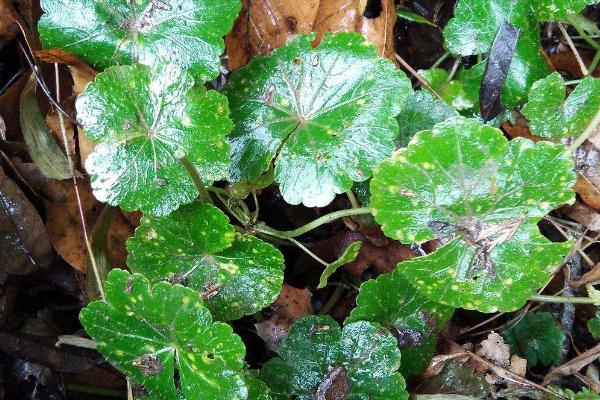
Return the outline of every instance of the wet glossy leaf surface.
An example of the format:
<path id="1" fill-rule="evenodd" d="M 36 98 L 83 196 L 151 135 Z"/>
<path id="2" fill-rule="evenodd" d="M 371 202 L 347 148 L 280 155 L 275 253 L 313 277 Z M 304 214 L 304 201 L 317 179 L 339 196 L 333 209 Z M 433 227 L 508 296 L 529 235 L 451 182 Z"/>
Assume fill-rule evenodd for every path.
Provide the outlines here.
<path id="1" fill-rule="evenodd" d="M 409 79 L 390 62 L 376 57 L 376 49 L 365 42 L 358 34 L 340 33 L 335 35 L 326 35 L 320 45 L 313 50 L 311 46 L 312 35 L 296 37 L 285 46 L 268 55 L 255 58 L 248 66 L 235 71 L 225 91 L 229 99 L 235 126 L 232 136 L 233 162 L 230 179 L 234 181 L 245 180 L 253 181 L 268 168 L 271 162 L 275 162 L 275 179 L 285 200 L 293 205 L 302 203 L 307 207 L 324 206 L 331 202 L 336 194 L 346 192 L 354 182 L 366 180 L 371 174 L 373 166 L 391 154 L 398 133 L 395 118 L 405 97 L 411 92 Z"/>
<path id="2" fill-rule="evenodd" d="M 534 83 L 529 93 L 529 101 L 523 108 L 522 113 L 528 119 L 531 132 L 536 135 L 556 140 L 566 137 L 579 135 L 600 107 L 600 79 L 589 77 L 583 79 L 575 88 L 567 98 L 565 81 L 557 71 L 545 78 Z"/>
<path id="3" fill-rule="evenodd" d="M 166 215 L 181 204 L 188 203 L 197 198 L 198 190 L 179 160 L 184 154 L 195 167 L 206 184 L 224 178 L 229 166 L 229 146 L 225 138 L 231 128 L 231 122 L 228 116 L 227 99 L 215 91 L 208 91 L 200 86 L 193 87 L 193 79 L 176 67 L 168 65 L 153 69 L 142 65 L 110 67 L 97 77 L 78 98 L 76 105 L 80 122 L 83 126 L 87 137 L 98 145 L 88 158 L 85 167 L 92 177 L 91 183 L 96 198 L 127 210 L 140 210 L 151 215 Z"/>
<path id="4" fill-rule="evenodd" d="M 600 312 L 597 312 L 595 317 L 587 321 L 587 327 L 591 335 L 596 339 L 600 339 Z"/>
<path id="5" fill-rule="evenodd" d="M 397 118 L 399 125 L 400 136 L 398 140 L 398 147 L 403 147 L 407 146 L 411 138 L 419 131 L 433 128 L 434 125 L 452 117 L 459 115 L 457 111 L 443 101 L 436 98 L 431 94 L 424 90 L 419 90 L 408 96 L 402 109 Z"/>
<path id="6" fill-rule="evenodd" d="M 588 5 L 594 4 L 598 2 L 598 0 L 536 0 L 533 4 L 536 15 L 539 21 L 549 21 L 560 20 L 564 21 L 568 19 L 571 14 L 575 14 L 580 12 Z"/>
<path id="7" fill-rule="evenodd" d="M 115 367 L 132 378 L 134 382 L 144 387 L 152 399 L 213 399 L 217 400 L 245 399 L 248 393 L 239 370 L 243 368 L 244 345 L 229 325 L 212 321 L 210 313 L 193 290 L 178 285 L 172 286 L 164 281 L 153 286 L 140 274 L 131 275 L 123 270 L 116 269 L 111 271 L 105 285 L 107 301 L 94 301 L 81 311 L 80 319 L 88 334 L 97 342 L 98 350 Z M 174 377 L 176 367 L 181 387 L 176 388 Z"/>
<path id="8" fill-rule="evenodd" d="M 548 67 L 540 51 L 540 31 L 531 9 L 530 0 L 519 0 L 513 1 L 495 0 L 491 1 L 481 0 L 460 0 L 455 9 L 455 14 L 444 30 L 444 35 L 447 47 L 454 54 L 458 54 L 463 56 L 481 54 L 489 51 L 502 21 L 506 21 L 517 28 L 522 29 L 506 80 L 501 98 L 505 107 L 512 108 L 523 103 L 526 99 L 528 90 L 535 81 L 544 77 L 548 74 Z M 485 67 L 485 62 L 481 62 L 463 73 L 461 79 L 474 81 L 478 93 Z"/>
<path id="9" fill-rule="evenodd" d="M 557 267 L 568 251 L 569 243 L 552 243 L 539 234 L 535 223 L 554 208 L 573 201 L 572 186 L 575 180 L 572 161 L 561 146 L 543 142 L 535 144 L 527 139 L 515 139 L 509 143 L 498 129 L 467 119 L 457 117 L 437 125 L 431 130 L 421 132 L 413 138 L 408 147 L 397 151 L 392 158 L 379 165 L 371 184 L 371 202 L 376 220 L 380 223 L 385 234 L 404 243 L 420 243 L 433 239 L 457 237 L 432 254 L 401 263 L 398 267 L 419 291 L 431 299 L 448 305 L 487 312 L 513 310 L 521 306 L 531 293 L 542 285 L 552 267 Z"/>
<path id="10" fill-rule="evenodd" d="M 224 50 L 223 37 L 232 26 L 241 6 L 240 0 L 143 0 L 132 2 L 125 0 L 94 1 L 90 0 L 41 0 L 41 6 L 45 12 L 38 25 L 42 42 L 45 48 L 57 47 L 73 53 L 85 61 L 101 69 L 111 66 L 136 62 L 149 65 L 165 62 L 188 69 L 197 78 L 204 81 L 218 76 L 220 63 L 219 58 Z"/>
<path id="11" fill-rule="evenodd" d="M 538 312 L 536 313 L 528 313 L 515 325 L 509 329 L 502 332 L 502 335 L 511 348 L 511 352 L 527 358 L 527 366 L 534 367 L 539 363 L 545 365 L 549 365 L 560 360 L 561 354 L 561 346 L 566 337 L 555 320 L 550 312 Z"/>
<path id="12" fill-rule="evenodd" d="M 261 372 L 260 377 L 269 385 L 273 398 L 282 400 L 294 395 L 300 400 L 308 400 L 316 398 L 336 398 L 385 400 L 390 399 L 408 399 L 404 380 L 397 370 L 400 365 L 400 354 L 394 337 L 380 326 L 364 321 L 349 324 L 340 329 L 337 323 L 329 316 L 308 316 L 297 321 L 284 341 L 278 357 L 267 362 Z"/>
<path id="13" fill-rule="evenodd" d="M 223 320 L 237 319 L 244 315 L 252 314 L 269 305 L 276 299 L 281 289 L 284 262 L 282 254 L 271 245 L 250 235 L 236 234 L 226 215 L 214 206 L 197 202 L 184 206 L 165 217 L 155 218 L 145 216 L 135 234 L 127 243 L 129 254 L 127 263 L 133 272 L 141 273 L 153 282 L 164 280 L 185 285 L 198 292 L 216 319 Z"/>
<path id="14" fill-rule="evenodd" d="M 317 287 L 318 289 L 325 287 L 330 276 L 340 267 L 355 260 L 359 253 L 362 243 L 360 242 L 354 242 L 349 245 L 345 250 L 343 254 L 336 260 L 328 265 L 320 276 L 319 283 Z"/>
<path id="15" fill-rule="evenodd" d="M 449 75 L 447 71 L 439 68 L 418 71 L 422 77 L 426 79 L 434 90 L 452 107 L 457 110 L 462 110 L 472 108 L 473 104 L 467 97 L 464 91 L 462 82 L 455 80 L 449 80 Z"/>
<path id="16" fill-rule="evenodd" d="M 416 374 L 422 371 L 429 363 L 435 349 L 437 332 L 440 331 L 453 314 L 453 308 L 433 302 L 418 293 L 402 275 L 397 269 L 394 273 L 381 275 L 377 278 L 365 282 L 361 285 L 359 294 L 356 300 L 356 306 L 344 323 L 346 324 L 362 320 L 378 323 L 391 331 L 396 337 L 401 348 L 402 360 L 401 371 L 404 376 Z"/>

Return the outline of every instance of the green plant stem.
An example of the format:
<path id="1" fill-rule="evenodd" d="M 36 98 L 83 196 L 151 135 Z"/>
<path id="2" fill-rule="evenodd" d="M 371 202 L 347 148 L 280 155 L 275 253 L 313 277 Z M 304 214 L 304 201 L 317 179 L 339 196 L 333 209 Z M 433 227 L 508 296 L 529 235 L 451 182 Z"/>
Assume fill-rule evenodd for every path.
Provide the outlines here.
<path id="1" fill-rule="evenodd" d="M 594 298 L 586 297 L 569 297 L 563 296 L 541 295 L 533 295 L 529 300 L 540 302 L 556 303 L 569 304 L 595 304 Z"/>
<path id="2" fill-rule="evenodd" d="M 432 69 L 436 68 L 440 65 L 446 60 L 446 58 L 450 56 L 450 52 L 446 52 L 436 60 L 430 67 L 430 69 Z"/>
<path id="3" fill-rule="evenodd" d="M 568 18 L 568 23 L 575 28 L 579 35 L 578 37 L 572 37 L 572 39 L 575 38 L 580 38 L 587 42 L 591 47 L 597 50 L 600 50 L 600 44 L 599 44 L 593 40 L 594 36 L 592 36 L 588 35 L 578 22 L 578 20 L 574 18 Z"/>
<path id="4" fill-rule="evenodd" d="M 210 195 L 198 173 L 195 167 L 191 163 L 185 154 L 184 156 L 180 158 L 180 161 L 192 179 L 197 188 L 199 192 L 199 195 L 202 201 L 214 205 L 213 201 Z"/>
<path id="5" fill-rule="evenodd" d="M 360 205 L 357 200 L 354 194 L 351 189 L 346 192 L 346 193 L 352 208 L 357 209 L 355 208 L 360 208 Z"/>
<path id="6" fill-rule="evenodd" d="M 575 139 L 567 149 L 569 153 L 573 152 L 582 144 L 587 140 L 589 136 L 593 133 L 600 122 L 600 108 L 596 113 L 592 120 L 585 129 L 580 136 Z"/>
<path id="7" fill-rule="evenodd" d="M 298 241 L 292 238 L 291 238 L 286 239 L 293 243 L 310 256 L 318 262 L 326 267 L 330 264 L 323 260 Z"/>
<path id="8" fill-rule="evenodd" d="M 591 62 L 588 67 L 588 70 L 592 73 L 593 73 L 600 62 L 600 50 L 597 50 Z"/>
<path id="9" fill-rule="evenodd" d="M 348 216 L 370 214 L 372 209 L 368 207 L 362 207 L 360 208 L 355 208 L 337 211 L 323 216 L 303 226 L 293 230 L 287 231 L 282 231 L 271 228 L 261 223 L 257 225 L 256 230 L 259 232 L 283 239 L 295 238 L 320 226 L 331 222 L 337 219 Z"/>
<path id="10" fill-rule="evenodd" d="M 327 313 L 337 302 L 341 297 L 342 294 L 345 289 L 341 286 L 337 286 L 334 291 L 330 298 L 327 301 L 318 313 L 318 315 L 323 315 Z"/>

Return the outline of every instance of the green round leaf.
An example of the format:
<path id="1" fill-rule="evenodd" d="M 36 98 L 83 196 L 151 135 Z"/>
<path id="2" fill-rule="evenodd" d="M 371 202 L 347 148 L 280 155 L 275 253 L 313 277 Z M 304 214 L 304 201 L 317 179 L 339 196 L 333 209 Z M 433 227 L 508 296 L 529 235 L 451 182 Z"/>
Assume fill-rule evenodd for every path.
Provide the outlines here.
<path id="1" fill-rule="evenodd" d="M 529 93 L 529 101 L 523 108 L 522 113 L 528 120 L 531 133 L 556 140 L 566 137 L 578 135 L 585 127 L 588 122 L 593 118 L 600 106 L 600 79 L 590 77 L 584 78 L 566 100 L 566 86 L 564 80 L 557 71 L 547 77 L 534 83 Z"/>
<path id="2" fill-rule="evenodd" d="M 431 130 L 418 133 L 407 147 L 396 152 L 392 158 L 378 166 L 371 184 L 373 214 L 387 236 L 408 243 L 455 237 L 456 239 L 429 256 L 416 258 L 398 265 L 406 277 L 427 297 L 445 304 L 488 312 L 497 310 L 508 311 L 518 308 L 534 290 L 543 284 L 549 268 L 557 266 L 566 252 L 569 244 L 553 244 L 540 235 L 535 223 L 557 206 L 574 202 L 574 194 L 571 188 L 575 181 L 573 162 L 562 146 L 543 142 L 535 144 L 528 139 L 516 139 L 508 143 L 499 129 L 457 116 L 439 124 Z"/>
<path id="3" fill-rule="evenodd" d="M 348 400 L 368 399 L 377 400 L 408 399 L 404 379 L 397 371 L 400 365 L 400 354 L 394 337 L 378 325 L 364 321 L 348 324 L 341 330 L 336 322 L 329 316 L 308 316 L 300 319 L 292 326 L 280 349 L 280 356 L 267 362 L 261 371 L 260 377 L 270 386 L 273 399 L 289 399 L 292 395 L 301 400 L 314 399 L 315 393 L 321 393 L 324 397 L 328 389 L 337 388 L 340 394 L 340 386 L 345 387 Z"/>
<path id="4" fill-rule="evenodd" d="M 79 120 L 88 138 L 98 144 L 86 162 L 86 169 L 92 176 L 91 183 L 95 196 L 100 200 L 127 210 L 139 209 L 151 215 L 166 215 L 181 204 L 188 203 L 197 197 L 198 191 L 179 159 L 184 155 L 196 168 L 200 176 L 207 184 L 226 176 L 229 165 L 229 146 L 225 136 L 230 132 L 232 123 L 228 117 L 227 99 L 215 91 L 207 91 L 203 86 L 195 86 L 191 77 L 179 69 L 170 65 L 163 65 L 153 69 L 141 65 L 110 67 L 96 77 L 77 99 L 76 106 Z"/>
<path id="5" fill-rule="evenodd" d="M 445 70 L 438 68 L 427 70 L 422 70 L 418 71 L 421 76 L 428 81 L 430 85 L 442 98 L 445 102 L 457 110 L 465 110 L 473 107 L 475 105 L 467 97 L 463 87 L 463 83 L 458 80 L 449 80 L 449 74 Z"/>
<path id="6" fill-rule="evenodd" d="M 362 320 L 374 322 L 386 327 L 392 332 L 398 332 L 398 335 L 405 333 L 413 338 L 419 336 L 423 338 L 423 344 L 408 347 L 408 343 L 400 343 L 403 347 L 401 351 L 402 357 L 401 371 L 404 376 L 417 374 L 427 367 L 435 349 L 437 334 L 451 317 L 454 309 L 444 305 L 436 303 L 421 295 L 412 287 L 399 271 L 395 269 L 394 273 L 381 275 L 376 279 L 366 281 L 361 285 L 359 294 L 356 300 L 356 306 L 344 323 L 346 324 Z"/>
<path id="7" fill-rule="evenodd" d="M 581 11 L 588 5 L 596 4 L 599 0 L 537 0 L 533 2 L 534 10 L 539 21 L 551 21 L 558 20 L 567 21 L 570 15 L 579 13 Z"/>
<path id="8" fill-rule="evenodd" d="M 397 118 L 399 125 L 400 137 L 398 141 L 399 148 L 407 146 L 410 140 L 419 131 L 433 128 L 433 126 L 450 118 L 459 115 L 457 111 L 443 101 L 436 98 L 431 94 L 424 90 L 417 90 L 407 98 L 401 112 Z"/>
<path id="9" fill-rule="evenodd" d="M 115 65 L 137 62 L 148 65 L 163 63 L 173 64 L 189 70 L 202 81 L 214 78 L 219 74 L 220 56 L 224 50 L 223 36 L 230 30 L 241 6 L 240 0 L 140 0 L 133 2 L 126 0 L 41 0 L 41 6 L 45 13 L 38 24 L 41 40 L 45 48 L 57 47 L 72 52 L 85 61 L 101 69 Z"/>
<path id="10" fill-rule="evenodd" d="M 131 275 L 125 271 L 114 268 L 105 283 L 106 301 L 93 301 L 81 311 L 80 319 L 87 332 L 97 343 L 98 351 L 113 365 L 136 383 L 143 386 L 150 398 L 175 400 L 182 399 L 230 400 L 247 398 L 247 389 L 241 375 L 245 350 L 242 340 L 234 333 L 229 325 L 212 321 L 211 315 L 193 290 L 177 285 L 173 286 L 163 281 L 151 287 L 147 279 L 137 274 Z M 177 367 L 180 382 L 175 385 L 175 371 Z"/>
<path id="11" fill-rule="evenodd" d="M 501 333 L 506 342 L 511 348 L 511 352 L 527 358 L 527 365 L 534 368 L 539 362 L 547 366 L 559 361 L 561 356 L 561 349 L 565 339 L 565 335 L 553 318 L 552 314 L 548 312 L 539 312 L 535 313 L 528 313 L 515 325 L 509 329 Z"/>
<path id="12" fill-rule="evenodd" d="M 417 289 L 422 294 L 435 301 L 455 307 L 460 307 L 489 313 L 498 311 L 507 312 L 521 308 L 536 290 L 545 285 L 556 267 L 560 266 L 564 257 L 569 253 L 571 243 L 552 243 L 540 234 L 535 223 L 527 222 L 519 227 L 509 240 L 496 245 L 490 253 L 486 261 L 482 261 L 481 251 L 476 247 L 467 243 L 460 237 L 443 246 L 431 254 L 400 263 L 397 268 Z"/>
<path id="13" fill-rule="evenodd" d="M 274 159 L 275 166 L 274 177 L 285 200 L 292 204 L 303 204 L 309 207 L 321 207 L 330 203 L 336 194 L 345 192 L 356 182 L 369 179 L 373 166 L 391 154 L 397 134 L 397 124 L 394 118 L 399 112 L 404 99 L 411 92 L 410 81 L 392 62 L 377 57 L 375 46 L 367 44 L 360 35 L 353 33 L 326 34 L 318 47 L 312 48 L 313 34 L 295 37 L 284 46 L 268 55 L 254 58 L 249 65 L 234 72 L 224 91 L 229 98 L 235 125 L 231 138 L 233 162 L 230 179 L 254 181 L 267 169 Z"/>
<path id="14" fill-rule="evenodd" d="M 182 207 L 165 217 L 155 217 L 144 216 L 133 237 L 127 241 L 128 256 L 127 263 L 133 272 L 141 273 L 153 282 L 165 280 L 175 283 L 181 283 L 199 292 L 216 319 L 223 320 L 237 319 L 244 315 L 252 314 L 269 305 L 277 298 L 281 288 L 284 262 L 282 254 L 271 245 L 252 236 L 236 234 L 227 217 L 220 209 L 208 204 L 196 202 Z"/>

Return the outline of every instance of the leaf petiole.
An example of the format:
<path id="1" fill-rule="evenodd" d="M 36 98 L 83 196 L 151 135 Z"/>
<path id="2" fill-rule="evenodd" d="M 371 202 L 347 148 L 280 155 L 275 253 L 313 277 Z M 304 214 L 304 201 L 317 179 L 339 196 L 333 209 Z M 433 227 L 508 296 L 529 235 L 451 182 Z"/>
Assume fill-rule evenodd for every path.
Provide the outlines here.
<path id="1" fill-rule="evenodd" d="M 588 297 L 568 297 L 564 296 L 542 295 L 534 295 L 529 299 L 532 301 L 552 303 L 573 304 L 597 304 L 597 301 L 595 299 Z"/>
<path id="2" fill-rule="evenodd" d="M 187 157 L 187 156 L 183 155 L 183 156 L 179 158 L 181 164 L 186 170 L 192 179 L 197 188 L 199 192 L 200 199 L 204 202 L 214 205 L 213 201 L 210 195 L 196 169 L 191 163 Z"/>
<path id="3" fill-rule="evenodd" d="M 370 214 L 372 209 L 368 207 L 361 207 L 359 208 L 355 208 L 336 211 L 325 215 L 305 225 L 293 230 L 285 231 L 278 230 L 268 227 L 263 223 L 259 223 L 256 228 L 256 231 L 259 232 L 282 239 L 295 238 L 320 226 L 331 222 L 337 219 L 348 216 Z"/>

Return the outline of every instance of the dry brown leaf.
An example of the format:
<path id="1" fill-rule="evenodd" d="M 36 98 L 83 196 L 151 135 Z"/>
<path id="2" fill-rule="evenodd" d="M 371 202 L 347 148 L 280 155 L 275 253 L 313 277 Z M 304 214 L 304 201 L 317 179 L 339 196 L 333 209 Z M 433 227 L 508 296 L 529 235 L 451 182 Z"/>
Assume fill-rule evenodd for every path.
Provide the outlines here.
<path id="1" fill-rule="evenodd" d="M 526 372 L 527 360 L 516 355 L 512 355 L 510 361 L 510 365 L 509 370 L 514 373 L 520 376 L 525 376 Z"/>
<path id="2" fill-rule="evenodd" d="M 249 27 L 249 23 L 248 0 L 242 0 L 242 8 L 235 22 L 231 31 L 226 35 L 225 40 L 226 53 L 228 57 L 228 62 L 230 70 L 234 70 L 247 64 L 252 56 L 249 43 L 249 37 L 248 33 Z"/>
<path id="3" fill-rule="evenodd" d="M 319 0 L 305 0 L 301 1 L 293 0 L 256 0 L 250 2 L 248 10 L 249 15 L 248 30 L 250 47 L 252 54 L 265 54 L 285 44 L 290 36 L 298 34 L 305 34 L 311 32 L 317 12 L 319 4 Z"/>
<path id="4" fill-rule="evenodd" d="M 45 178 L 33 164 L 23 164 L 18 167 L 37 186 L 42 198 L 46 212 L 46 225 L 49 237 L 54 247 L 61 257 L 74 268 L 82 272 L 86 272 L 87 258 L 87 252 L 82 228 L 78 202 L 73 182 L 72 180 L 61 181 Z M 125 242 L 133 234 L 134 228 L 121 213 L 114 213 L 109 232 L 109 256 L 112 267 L 124 267 L 126 255 Z M 87 231 L 90 236 L 94 226 L 104 206 L 94 198 L 89 184 L 86 180 L 78 179 L 78 188 Z"/>
<path id="5" fill-rule="evenodd" d="M 324 33 L 329 32 L 350 32 L 355 31 L 358 19 L 360 15 L 359 10 L 360 5 L 358 0 L 321 0 L 312 30 L 317 33 L 317 40 L 319 41 Z"/>
<path id="6" fill-rule="evenodd" d="M 55 139 L 59 145 L 60 149 L 64 151 L 65 146 L 64 145 L 63 137 L 60 125 L 58 118 L 60 112 L 55 109 L 46 116 L 45 121 L 48 126 L 51 130 Z M 75 135 L 75 131 L 73 123 L 69 119 L 62 117 L 68 143 L 69 151 L 71 155 L 76 154 Z"/>
<path id="7" fill-rule="evenodd" d="M 480 343 L 475 352 L 478 356 L 482 357 L 499 365 L 506 367 L 510 365 L 510 347 L 504 343 L 503 337 L 494 332 L 488 334 L 487 338 Z M 483 370 L 487 370 L 486 366 Z"/>
<path id="8" fill-rule="evenodd" d="M 577 201 L 573 205 L 561 207 L 561 211 L 575 221 L 579 223 L 588 230 L 598 232 L 596 231 L 600 231 L 600 214 L 591 208 L 581 202 Z"/>
<path id="9" fill-rule="evenodd" d="M 549 372 L 545 377 L 541 385 L 546 385 L 559 376 L 565 376 L 570 375 L 574 372 L 578 372 L 580 370 L 584 367 L 593 362 L 600 356 L 600 343 L 594 347 L 588 350 L 562 365 Z"/>
<path id="10" fill-rule="evenodd" d="M 523 137 L 531 140 L 535 142 L 542 140 L 542 138 L 531 134 L 529 129 L 527 120 L 520 116 L 518 116 L 514 125 L 508 121 L 501 124 L 501 128 L 512 138 Z"/>
<path id="11" fill-rule="evenodd" d="M 8 274 L 19 275 L 25 275 L 50 266 L 54 258 L 54 253 L 41 217 L 22 191 L 4 172 L 0 166 L 0 269 Z"/>
<path id="12" fill-rule="evenodd" d="M 15 38 L 18 33 L 19 33 L 19 29 L 14 12 L 14 10 L 7 0 L 0 0 L 0 49 L 8 42 Z"/>
<path id="13" fill-rule="evenodd" d="M 19 105 L 21 94 L 28 81 L 28 74 L 24 74 L 19 78 L 9 87 L 7 91 L 0 95 L 0 111 L 5 123 L 5 132 L 6 140 L 13 141 L 22 141 L 22 137 L 19 119 Z"/>
<path id="14" fill-rule="evenodd" d="M 62 50 L 54 48 L 36 51 L 34 52 L 36 57 L 43 61 L 50 63 L 55 63 L 68 66 L 73 80 L 73 91 L 75 95 L 81 94 L 89 82 L 93 81 L 97 73 L 97 72 L 88 65 L 73 54 Z"/>
<path id="15" fill-rule="evenodd" d="M 596 210 L 600 210 L 600 150 L 590 143 L 585 143 L 577 149 L 575 153 L 575 159 L 577 175 L 577 180 L 573 189 L 579 194 L 581 198 L 587 205 Z"/>
<path id="16" fill-rule="evenodd" d="M 274 351 L 278 350 L 284 338 L 286 337 L 292 323 L 299 318 L 313 313 L 311 302 L 312 293 L 306 289 L 299 289 L 284 283 L 279 296 L 269 308 L 272 310 L 272 315 L 268 320 L 255 324 L 258 335 L 265 341 L 267 348 Z"/>
<path id="17" fill-rule="evenodd" d="M 397 19 L 396 8 L 394 0 L 381 0 L 382 10 L 379 16 L 375 18 L 367 18 L 363 16 L 359 17 L 356 28 L 356 32 L 361 33 L 366 39 L 377 47 L 379 56 L 387 58 L 395 62 L 395 54 L 393 36 L 393 30 Z"/>

